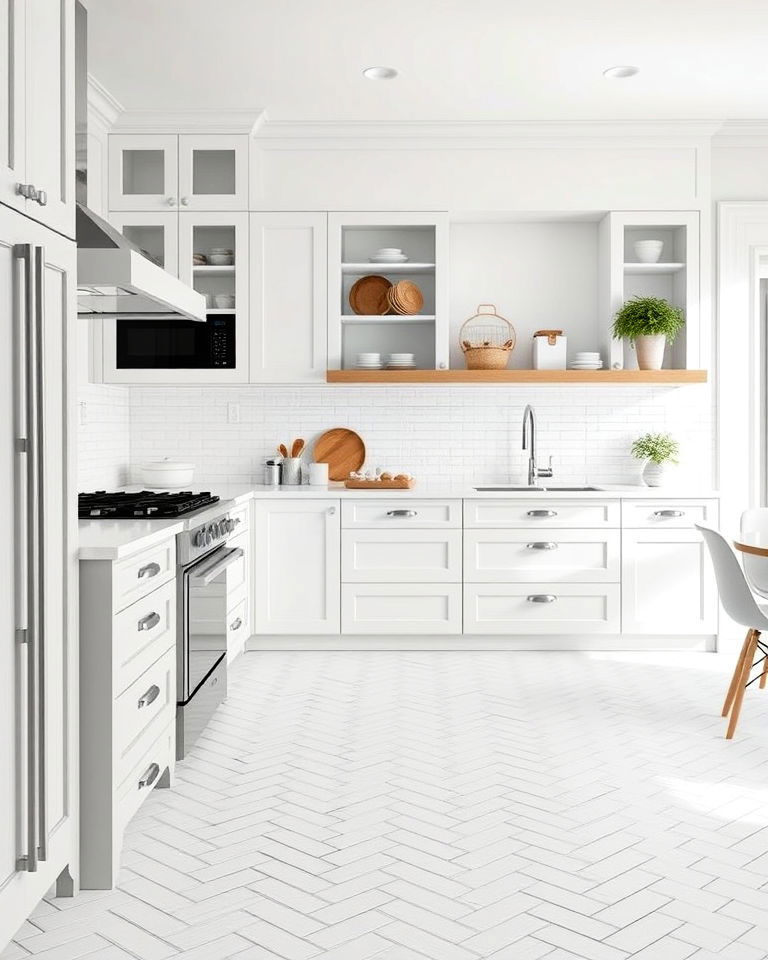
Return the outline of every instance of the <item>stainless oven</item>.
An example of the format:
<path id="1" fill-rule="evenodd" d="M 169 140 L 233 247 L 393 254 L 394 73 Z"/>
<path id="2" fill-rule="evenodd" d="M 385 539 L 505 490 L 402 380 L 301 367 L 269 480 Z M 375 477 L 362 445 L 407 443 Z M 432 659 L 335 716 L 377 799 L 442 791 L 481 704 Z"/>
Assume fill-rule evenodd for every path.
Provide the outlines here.
<path id="1" fill-rule="evenodd" d="M 226 697 L 227 687 L 226 661 L 228 622 L 228 597 L 231 592 L 231 579 L 244 554 L 242 548 L 230 548 L 224 543 L 210 549 L 201 556 L 181 565 L 178 572 L 179 640 L 177 655 L 178 688 L 177 707 L 177 758 L 181 759 L 203 730 L 218 704 Z"/>

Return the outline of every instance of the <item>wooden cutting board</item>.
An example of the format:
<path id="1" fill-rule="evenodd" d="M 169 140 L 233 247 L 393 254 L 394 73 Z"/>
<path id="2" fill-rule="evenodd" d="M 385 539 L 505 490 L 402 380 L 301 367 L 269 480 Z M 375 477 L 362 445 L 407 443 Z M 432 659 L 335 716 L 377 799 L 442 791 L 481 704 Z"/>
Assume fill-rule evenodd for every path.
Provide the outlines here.
<path id="1" fill-rule="evenodd" d="M 351 471 L 359 471 L 365 461 L 365 446 L 361 437 L 351 429 L 345 428 L 333 428 L 320 436 L 314 444 L 313 455 L 314 462 L 327 462 L 329 467 L 329 480 L 340 481 L 347 479 Z"/>

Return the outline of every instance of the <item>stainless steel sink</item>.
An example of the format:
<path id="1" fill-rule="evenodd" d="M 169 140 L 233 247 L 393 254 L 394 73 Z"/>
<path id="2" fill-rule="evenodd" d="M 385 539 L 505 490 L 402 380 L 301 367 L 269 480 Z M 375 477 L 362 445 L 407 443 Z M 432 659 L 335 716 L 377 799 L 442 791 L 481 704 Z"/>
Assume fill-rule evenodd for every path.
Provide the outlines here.
<path id="1" fill-rule="evenodd" d="M 590 486 L 553 486 L 541 487 L 519 486 L 499 485 L 497 486 L 480 486 L 473 488 L 479 492 L 503 492 L 546 493 L 569 492 L 599 492 L 601 488 Z"/>

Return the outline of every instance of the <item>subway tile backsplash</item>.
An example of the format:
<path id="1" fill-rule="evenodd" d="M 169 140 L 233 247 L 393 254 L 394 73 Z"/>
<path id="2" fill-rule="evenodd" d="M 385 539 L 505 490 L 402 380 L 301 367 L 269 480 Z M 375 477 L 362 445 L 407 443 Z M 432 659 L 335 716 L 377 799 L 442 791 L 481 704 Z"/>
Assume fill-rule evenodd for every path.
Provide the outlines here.
<path id="1" fill-rule="evenodd" d="M 276 452 L 276 445 L 302 435 L 310 444 L 319 433 L 337 425 L 358 430 L 367 445 L 367 466 L 408 471 L 424 482 L 519 482 L 525 475 L 525 455 L 521 449 L 521 421 L 525 402 L 533 403 L 537 417 L 540 466 L 552 455 L 555 482 L 635 482 L 641 466 L 628 455 L 632 438 L 646 431 L 669 431 L 682 442 L 680 476 L 703 486 L 713 483 L 713 400 L 708 384 L 673 388 L 604 386 L 531 387 L 473 386 L 438 387 L 254 386 L 232 387 L 86 387 L 80 398 L 86 402 L 86 424 L 80 428 L 80 489 L 109 488 L 138 478 L 131 465 L 168 456 L 196 463 L 195 486 L 229 482 L 261 482 L 263 460 Z M 233 403 L 239 422 L 229 422 Z"/>

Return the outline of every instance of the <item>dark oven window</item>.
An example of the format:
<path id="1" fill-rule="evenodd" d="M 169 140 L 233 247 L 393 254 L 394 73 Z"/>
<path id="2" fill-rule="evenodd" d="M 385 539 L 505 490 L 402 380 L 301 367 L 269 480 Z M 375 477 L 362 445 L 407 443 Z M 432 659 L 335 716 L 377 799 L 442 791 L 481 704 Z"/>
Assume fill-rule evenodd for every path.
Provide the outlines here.
<path id="1" fill-rule="evenodd" d="M 235 315 L 217 315 L 209 317 L 205 324 L 181 319 L 155 320 L 117 319 L 116 324 L 116 365 L 118 369 L 202 369 L 235 367 Z"/>

